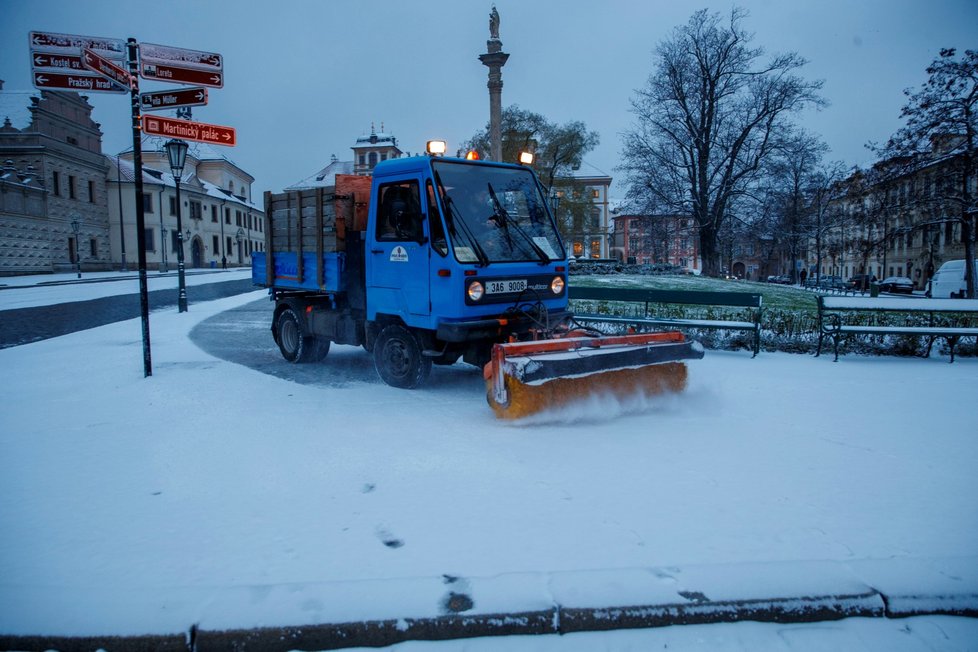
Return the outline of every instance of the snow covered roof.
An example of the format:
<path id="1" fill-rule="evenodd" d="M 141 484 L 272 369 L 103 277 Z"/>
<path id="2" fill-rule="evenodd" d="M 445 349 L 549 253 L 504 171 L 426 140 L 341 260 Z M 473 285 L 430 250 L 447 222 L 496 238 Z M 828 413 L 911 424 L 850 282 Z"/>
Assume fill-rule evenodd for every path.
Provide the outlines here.
<path id="1" fill-rule="evenodd" d="M 236 203 L 254 210 L 264 211 L 263 205 L 245 199 L 198 177 L 193 174 L 187 174 L 181 181 L 181 187 L 185 190 L 189 190 L 218 200 Z M 116 156 L 106 155 L 110 163 L 110 173 L 114 181 L 114 172 L 118 169 L 123 183 L 133 183 L 135 179 L 135 171 L 133 162 Z M 158 170 L 143 166 L 143 183 L 175 187 L 174 178 L 170 172 Z"/>
<path id="2" fill-rule="evenodd" d="M 392 134 L 371 132 L 369 135 L 360 136 L 356 141 L 354 148 L 360 148 L 381 145 L 387 145 L 396 146 L 396 139 Z"/>
<path id="3" fill-rule="evenodd" d="M 316 173 L 284 189 L 287 190 L 297 190 L 331 186 L 335 186 L 335 178 L 337 174 L 354 174 L 354 161 L 339 161 L 334 158 L 327 166 Z"/>
<path id="4" fill-rule="evenodd" d="M 41 98 L 41 91 L 12 91 L 2 90 L 0 94 L 0 126 L 5 125 L 7 120 L 11 122 L 11 126 L 19 130 L 29 127 L 32 121 L 32 115 L 30 109 L 33 104 L 30 98 Z"/>

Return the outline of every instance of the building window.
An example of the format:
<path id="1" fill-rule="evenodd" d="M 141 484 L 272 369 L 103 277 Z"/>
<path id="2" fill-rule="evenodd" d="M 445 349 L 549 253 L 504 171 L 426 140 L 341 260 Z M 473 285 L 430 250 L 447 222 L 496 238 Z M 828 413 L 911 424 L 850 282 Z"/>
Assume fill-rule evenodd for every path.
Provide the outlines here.
<path id="1" fill-rule="evenodd" d="M 143 205 L 145 213 L 153 213 L 152 193 L 143 193 Z"/>
<path id="2" fill-rule="evenodd" d="M 218 216 L 217 209 L 216 205 L 212 205 L 211 208 L 211 219 L 212 223 L 217 223 L 218 221 Z"/>
<path id="3" fill-rule="evenodd" d="M 69 198 L 76 199 L 75 181 L 77 181 L 73 175 L 68 175 L 68 190 Z"/>
<path id="4" fill-rule="evenodd" d="M 229 225 L 230 225 L 231 221 L 231 209 L 226 207 L 225 210 L 225 223 Z"/>
<path id="5" fill-rule="evenodd" d="M 198 201 L 190 201 L 189 205 L 190 209 L 190 218 L 196 220 L 202 220 L 202 204 Z"/>
<path id="6" fill-rule="evenodd" d="M 171 239 L 171 253 L 178 253 L 180 245 L 179 232 L 174 229 L 170 231 Z"/>
<path id="7" fill-rule="evenodd" d="M 219 238 L 217 235 L 213 235 L 212 238 L 212 248 L 214 252 L 215 256 L 216 255 L 219 249 Z"/>
<path id="8" fill-rule="evenodd" d="M 93 238 L 90 241 L 90 255 L 92 259 L 97 258 L 97 239 Z"/>
<path id="9" fill-rule="evenodd" d="M 583 253 L 583 244 L 580 242 L 574 242 L 572 246 L 573 250 L 574 257 L 580 257 Z"/>
<path id="10" fill-rule="evenodd" d="M 241 227 L 242 225 L 242 214 L 240 210 L 236 210 L 235 213 L 236 222 L 236 226 Z"/>
<path id="11" fill-rule="evenodd" d="M 378 161 L 378 157 L 376 152 L 370 152 L 368 156 L 368 164 L 371 169 L 376 166 Z"/>
<path id="12" fill-rule="evenodd" d="M 364 154 L 360 154 L 358 159 L 360 167 L 365 165 L 365 156 Z"/>
<path id="13" fill-rule="evenodd" d="M 68 240 L 69 262 L 73 263 L 77 262 L 76 261 L 75 237 L 69 237 Z"/>
<path id="14" fill-rule="evenodd" d="M 595 199 L 599 199 L 600 197 L 600 193 L 599 189 L 592 189 L 592 198 Z"/>
<path id="15" fill-rule="evenodd" d="M 144 234 L 145 242 L 144 251 L 149 252 L 155 251 L 155 247 L 154 230 L 151 228 L 144 228 Z"/>
<path id="16" fill-rule="evenodd" d="M 60 181 L 60 175 L 58 171 L 52 171 L 52 188 L 54 196 L 61 196 Z"/>
<path id="17" fill-rule="evenodd" d="M 169 199 L 169 213 L 171 216 L 176 215 L 177 209 L 176 198 L 171 196 Z"/>
<path id="18" fill-rule="evenodd" d="M 94 181 L 90 180 L 88 182 L 88 190 L 89 202 L 94 204 L 96 200 L 95 199 L 95 185 Z"/>

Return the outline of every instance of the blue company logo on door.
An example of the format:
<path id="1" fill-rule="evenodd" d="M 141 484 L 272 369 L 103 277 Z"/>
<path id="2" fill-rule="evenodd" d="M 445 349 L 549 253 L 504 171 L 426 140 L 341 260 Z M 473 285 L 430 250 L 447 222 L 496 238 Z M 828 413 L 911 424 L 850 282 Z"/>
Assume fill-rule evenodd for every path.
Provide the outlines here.
<path id="1" fill-rule="evenodd" d="M 409 258 L 407 250 L 402 246 L 399 245 L 394 247 L 391 253 L 389 258 L 390 262 L 408 262 Z"/>

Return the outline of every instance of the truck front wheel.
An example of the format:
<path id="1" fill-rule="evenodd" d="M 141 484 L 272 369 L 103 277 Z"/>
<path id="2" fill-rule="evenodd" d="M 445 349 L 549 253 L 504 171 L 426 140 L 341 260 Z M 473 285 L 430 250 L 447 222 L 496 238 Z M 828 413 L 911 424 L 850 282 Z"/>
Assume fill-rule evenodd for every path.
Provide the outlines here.
<path id="1" fill-rule="evenodd" d="M 389 325 L 381 330 L 376 340 L 373 351 L 377 372 L 385 383 L 391 386 L 406 389 L 412 389 L 422 385 L 430 373 L 431 367 L 431 359 L 423 355 L 421 342 L 411 331 L 401 325 Z"/>
<path id="2" fill-rule="evenodd" d="M 284 358 L 289 362 L 298 363 L 316 362 L 322 360 L 328 353 L 330 344 L 329 340 L 317 338 L 304 333 L 300 318 L 292 308 L 288 307 L 281 312 L 277 321 L 277 342 Z"/>

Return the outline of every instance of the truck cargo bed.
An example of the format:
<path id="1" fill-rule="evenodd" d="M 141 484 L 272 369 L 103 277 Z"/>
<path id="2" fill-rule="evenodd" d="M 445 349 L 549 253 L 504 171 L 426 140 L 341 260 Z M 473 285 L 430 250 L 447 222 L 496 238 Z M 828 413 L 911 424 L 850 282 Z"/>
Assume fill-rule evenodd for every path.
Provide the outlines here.
<path id="1" fill-rule="evenodd" d="M 298 252 L 275 252 L 273 273 L 269 276 L 267 265 L 267 255 L 261 251 L 252 254 L 252 280 L 255 285 L 284 290 L 304 290 L 318 292 L 338 292 L 347 290 L 344 277 L 346 254 L 332 252 L 323 254 L 321 260 L 317 262 L 315 253 L 302 253 L 301 277 Z M 322 270 L 322 281 L 320 282 L 319 270 Z"/>

